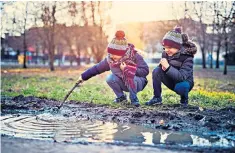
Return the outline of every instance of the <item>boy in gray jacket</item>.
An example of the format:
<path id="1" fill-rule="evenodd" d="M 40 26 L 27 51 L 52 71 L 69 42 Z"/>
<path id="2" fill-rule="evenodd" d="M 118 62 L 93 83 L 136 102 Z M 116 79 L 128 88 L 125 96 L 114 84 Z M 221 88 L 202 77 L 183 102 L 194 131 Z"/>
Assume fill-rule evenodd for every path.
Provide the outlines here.
<path id="1" fill-rule="evenodd" d="M 161 58 L 159 66 L 154 69 L 152 73 L 154 95 L 152 99 L 144 104 L 149 105 L 162 104 L 162 99 L 161 94 L 162 90 L 161 85 L 161 81 L 165 85 L 170 89 L 174 91 L 181 96 L 180 104 L 185 108 L 188 104 L 188 94 L 194 86 L 193 71 L 193 59 L 195 52 L 196 54 L 197 49 L 194 43 L 188 41 L 188 36 L 185 34 L 181 34 L 181 27 L 176 27 L 171 31 L 167 32 L 163 38 L 162 44 L 164 48 L 164 52 L 162 54 L 162 58 Z"/>

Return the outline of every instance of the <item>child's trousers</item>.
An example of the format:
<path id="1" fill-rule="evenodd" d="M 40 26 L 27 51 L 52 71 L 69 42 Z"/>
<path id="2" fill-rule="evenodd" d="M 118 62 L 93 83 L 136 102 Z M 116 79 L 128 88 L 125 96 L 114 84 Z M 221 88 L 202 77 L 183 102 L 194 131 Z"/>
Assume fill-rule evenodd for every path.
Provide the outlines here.
<path id="1" fill-rule="evenodd" d="M 189 81 L 177 82 L 173 79 L 166 75 L 166 73 L 160 68 L 162 67 L 157 67 L 153 70 L 152 75 L 153 84 L 154 92 L 154 97 L 161 97 L 162 88 L 161 86 L 161 82 L 170 89 L 174 91 L 179 95 L 180 95 L 182 100 L 187 100 L 188 98 L 188 94 L 192 88 L 194 86 L 190 86 Z"/>
<path id="2" fill-rule="evenodd" d="M 130 92 L 130 100 L 133 102 L 138 101 L 137 94 L 139 91 L 143 90 L 143 89 L 146 85 L 147 84 L 147 80 L 145 78 L 141 77 L 139 77 L 135 76 L 134 78 L 135 88 L 133 89 L 129 87 L 126 86 L 122 79 L 113 74 L 111 74 L 107 76 L 106 81 L 109 86 L 110 86 L 118 98 L 119 97 L 120 97 L 125 94 L 124 93 L 123 91 Z"/>

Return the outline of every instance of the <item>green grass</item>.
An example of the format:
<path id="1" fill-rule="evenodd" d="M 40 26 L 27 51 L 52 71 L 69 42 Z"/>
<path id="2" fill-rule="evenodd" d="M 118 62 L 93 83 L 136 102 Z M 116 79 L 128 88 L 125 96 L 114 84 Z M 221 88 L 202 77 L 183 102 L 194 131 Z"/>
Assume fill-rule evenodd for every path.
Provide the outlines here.
<path id="1" fill-rule="evenodd" d="M 50 75 L 44 74 L 31 74 L 26 76 L 24 73 L 14 74 L 5 74 L 1 76 L 1 96 L 15 96 L 20 95 L 29 96 L 44 97 L 61 101 L 67 93 L 74 85 L 75 81 L 78 77 L 80 72 L 72 74 L 59 75 L 54 73 L 46 72 Z M 234 80 L 226 80 L 195 78 L 195 86 L 193 90 L 189 93 L 190 102 L 189 100 L 190 105 L 198 106 L 206 108 L 211 108 L 215 109 L 227 107 L 231 106 L 235 106 L 235 97 L 234 90 L 227 90 L 218 88 L 223 84 L 229 81 L 230 84 L 235 85 Z M 75 89 L 68 99 L 68 100 L 72 100 L 84 102 L 92 102 L 98 104 L 106 104 L 112 107 L 125 107 L 118 104 L 115 104 L 112 102 L 115 97 L 113 92 L 105 82 L 105 76 L 108 74 L 106 73 L 99 76 L 94 77 L 87 81 L 83 83 L 81 87 Z M 177 94 L 163 86 L 162 92 L 163 102 L 165 104 L 175 104 L 179 103 L 180 98 Z M 138 93 L 139 100 L 142 105 L 151 98 L 152 98 L 153 94 L 151 75 L 148 75 L 149 82 L 144 90 Z"/>

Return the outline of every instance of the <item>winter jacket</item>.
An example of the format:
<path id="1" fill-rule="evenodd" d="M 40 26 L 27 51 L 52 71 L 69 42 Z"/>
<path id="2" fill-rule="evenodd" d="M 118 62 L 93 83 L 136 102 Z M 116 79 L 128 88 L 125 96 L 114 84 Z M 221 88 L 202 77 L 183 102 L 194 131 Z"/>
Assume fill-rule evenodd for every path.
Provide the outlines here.
<path id="1" fill-rule="evenodd" d="M 120 78 L 122 78 L 123 73 L 122 70 L 118 67 L 111 67 L 107 61 L 107 56 L 106 58 L 102 60 L 102 61 L 98 63 L 81 74 L 83 80 L 87 80 L 94 76 L 95 76 L 104 72 L 107 71 L 111 70 L 111 72 Z M 137 65 L 136 76 L 145 78 L 147 84 L 147 80 L 146 77 L 149 73 L 149 68 L 147 64 L 144 60 L 142 56 L 140 54 L 136 53 L 135 56 L 135 61 Z"/>
<path id="2" fill-rule="evenodd" d="M 185 39 L 183 36 L 183 40 L 184 42 L 179 52 L 172 56 L 168 56 L 165 51 L 162 54 L 162 58 L 166 58 L 170 66 L 165 72 L 167 76 L 168 76 L 174 80 L 175 80 L 176 83 L 184 81 L 188 81 L 190 84 L 192 88 L 194 84 L 193 71 L 193 59 L 197 49 L 194 43 L 190 42 L 187 37 Z"/>

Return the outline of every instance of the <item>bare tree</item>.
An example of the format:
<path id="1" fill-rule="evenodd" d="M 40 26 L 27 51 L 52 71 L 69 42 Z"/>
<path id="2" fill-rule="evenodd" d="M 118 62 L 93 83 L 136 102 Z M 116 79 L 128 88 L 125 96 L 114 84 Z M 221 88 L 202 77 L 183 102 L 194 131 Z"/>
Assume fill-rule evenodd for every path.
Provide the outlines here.
<path id="1" fill-rule="evenodd" d="M 213 67 L 213 55 L 214 49 L 215 35 L 215 28 L 216 24 L 215 26 L 216 20 L 216 14 L 215 16 L 216 12 L 216 2 L 214 2 L 212 6 L 212 8 L 214 11 L 213 21 L 212 26 L 212 37 L 210 38 L 212 41 L 210 47 L 211 45 L 211 50 L 210 55 L 211 53 L 210 66 L 211 70 Z"/>
<path id="2" fill-rule="evenodd" d="M 30 37 L 26 39 L 28 40 L 27 41 L 31 42 L 32 45 L 34 43 L 36 47 L 36 59 L 35 64 L 38 64 L 39 48 L 41 48 L 43 56 L 42 59 L 44 66 L 46 62 L 45 56 L 45 52 L 48 47 L 48 45 L 46 41 L 46 37 L 44 31 L 43 31 L 44 29 L 40 27 L 38 22 L 42 21 L 41 20 L 41 11 L 40 13 L 41 7 L 41 3 L 37 2 L 32 2 L 33 6 L 33 8 L 35 9 L 31 10 L 31 12 L 33 16 L 33 23 L 34 21 L 33 27 L 29 29 L 28 33 L 25 35 Z M 35 36 L 30 36 L 33 35 Z"/>
<path id="3" fill-rule="evenodd" d="M 87 2 L 83 1 L 81 2 L 82 8 L 82 13 L 81 11 L 82 15 L 82 20 L 84 23 L 85 28 L 87 25 L 88 27 L 88 22 L 86 10 L 87 8 Z"/>
<path id="4" fill-rule="evenodd" d="M 25 9 L 24 23 L 23 26 L 23 39 L 24 53 L 23 68 L 27 68 L 26 63 L 26 54 L 27 50 L 26 35 L 26 26 L 27 22 L 28 10 L 28 2 L 26 2 Z"/>
<path id="5" fill-rule="evenodd" d="M 76 49 L 76 61 L 78 66 L 80 65 L 81 59 L 80 61 L 80 56 L 81 44 L 79 43 L 81 39 L 81 35 L 83 35 L 79 32 L 78 32 L 81 27 L 77 26 L 79 25 L 74 22 L 75 18 L 78 18 L 78 13 L 81 13 L 82 15 L 83 20 L 85 20 L 85 2 L 81 2 L 83 7 L 82 8 L 82 13 L 80 12 L 78 8 L 79 6 L 77 2 L 68 2 L 69 6 L 69 13 L 72 18 L 73 22 L 71 27 L 70 28 L 71 34 L 67 40 L 68 45 L 70 45 L 70 59 L 72 59 L 72 55 L 75 59 L 75 52 L 74 52 Z M 86 23 L 85 25 L 87 26 L 87 21 L 84 22 Z M 71 65 L 73 64 L 70 61 Z M 73 49 L 72 47 L 73 45 Z M 68 40 L 69 39 L 71 40 Z"/>
<path id="6" fill-rule="evenodd" d="M 43 13 L 42 13 L 41 17 L 45 31 L 44 31 L 47 36 L 48 47 L 49 57 L 49 66 L 51 71 L 53 71 L 55 70 L 54 65 L 55 46 L 55 40 L 54 42 L 55 36 L 55 29 L 56 21 L 55 17 L 57 4 L 55 3 L 57 2 L 53 2 L 52 6 L 45 3 L 42 6 Z"/>
<path id="7" fill-rule="evenodd" d="M 224 69 L 223 74 L 226 75 L 227 73 L 227 61 L 228 57 L 229 41 L 229 33 L 231 29 L 231 26 L 233 26 L 232 19 L 233 21 L 233 12 L 235 11 L 234 6 L 235 8 L 235 3 L 234 1 L 230 10 L 226 9 L 228 8 L 228 2 L 224 2 L 225 4 L 225 10 L 224 14 L 219 14 L 222 18 L 223 31 L 225 46 L 224 64 Z"/>
<path id="8" fill-rule="evenodd" d="M 222 28 L 223 30 L 222 20 L 220 18 L 220 11 L 221 3 L 219 2 L 214 2 L 214 20 L 213 27 L 216 33 L 215 37 L 216 45 L 216 68 L 219 68 L 220 64 L 219 63 L 220 52 L 222 47 L 223 31 Z"/>
<path id="9" fill-rule="evenodd" d="M 16 48 L 18 49 L 22 49 L 24 52 L 23 65 L 22 67 L 27 69 L 26 62 L 27 44 L 25 32 L 26 32 L 28 24 L 28 14 L 29 16 L 28 10 L 28 6 L 29 2 L 19 2 L 16 4 L 12 2 L 6 2 L 2 5 L 7 5 L 7 6 L 12 8 L 14 11 L 12 15 L 13 15 L 11 19 L 10 20 L 12 20 L 12 27 L 8 29 L 9 28 L 5 27 L 6 32 L 11 32 L 12 35 L 19 34 L 17 35 L 22 34 L 23 38 L 22 44 L 23 48 Z M 3 32 L 2 30 L 3 24 L 4 23 L 1 23 L 1 36 Z M 9 18 L 7 16 L 6 20 L 8 20 L 7 23 L 9 23 Z M 6 16 L 10 15 L 10 13 L 6 12 Z M 23 8 L 21 8 L 19 9 L 17 5 L 17 4 Z M 0 20 L 3 21 L 3 19 Z M 17 14 L 16 12 L 17 10 Z"/>
<path id="10" fill-rule="evenodd" d="M 205 51 L 207 43 L 206 45 L 206 34 L 207 24 L 203 23 L 203 19 L 206 17 L 206 13 L 205 12 L 207 11 L 208 7 L 207 2 L 193 2 L 194 6 L 194 12 L 198 19 L 199 19 L 200 27 L 198 30 L 197 40 L 198 40 L 201 50 L 202 54 L 202 67 L 205 68 L 206 68 L 206 51 Z"/>
<path id="11" fill-rule="evenodd" d="M 96 63 L 97 62 L 101 61 L 105 53 L 105 49 L 107 46 L 107 37 L 105 34 L 104 30 L 104 26 L 106 23 L 107 19 L 105 15 L 106 12 L 105 11 L 106 9 L 110 9 L 111 5 L 111 4 L 106 2 L 102 2 L 98 1 L 99 2 L 90 2 L 91 6 L 92 22 L 94 28 L 92 30 L 91 28 L 92 35 L 93 33 L 92 42 L 92 54 L 95 56 L 92 56 L 96 59 Z M 98 23 L 95 22 L 98 20 Z"/>

